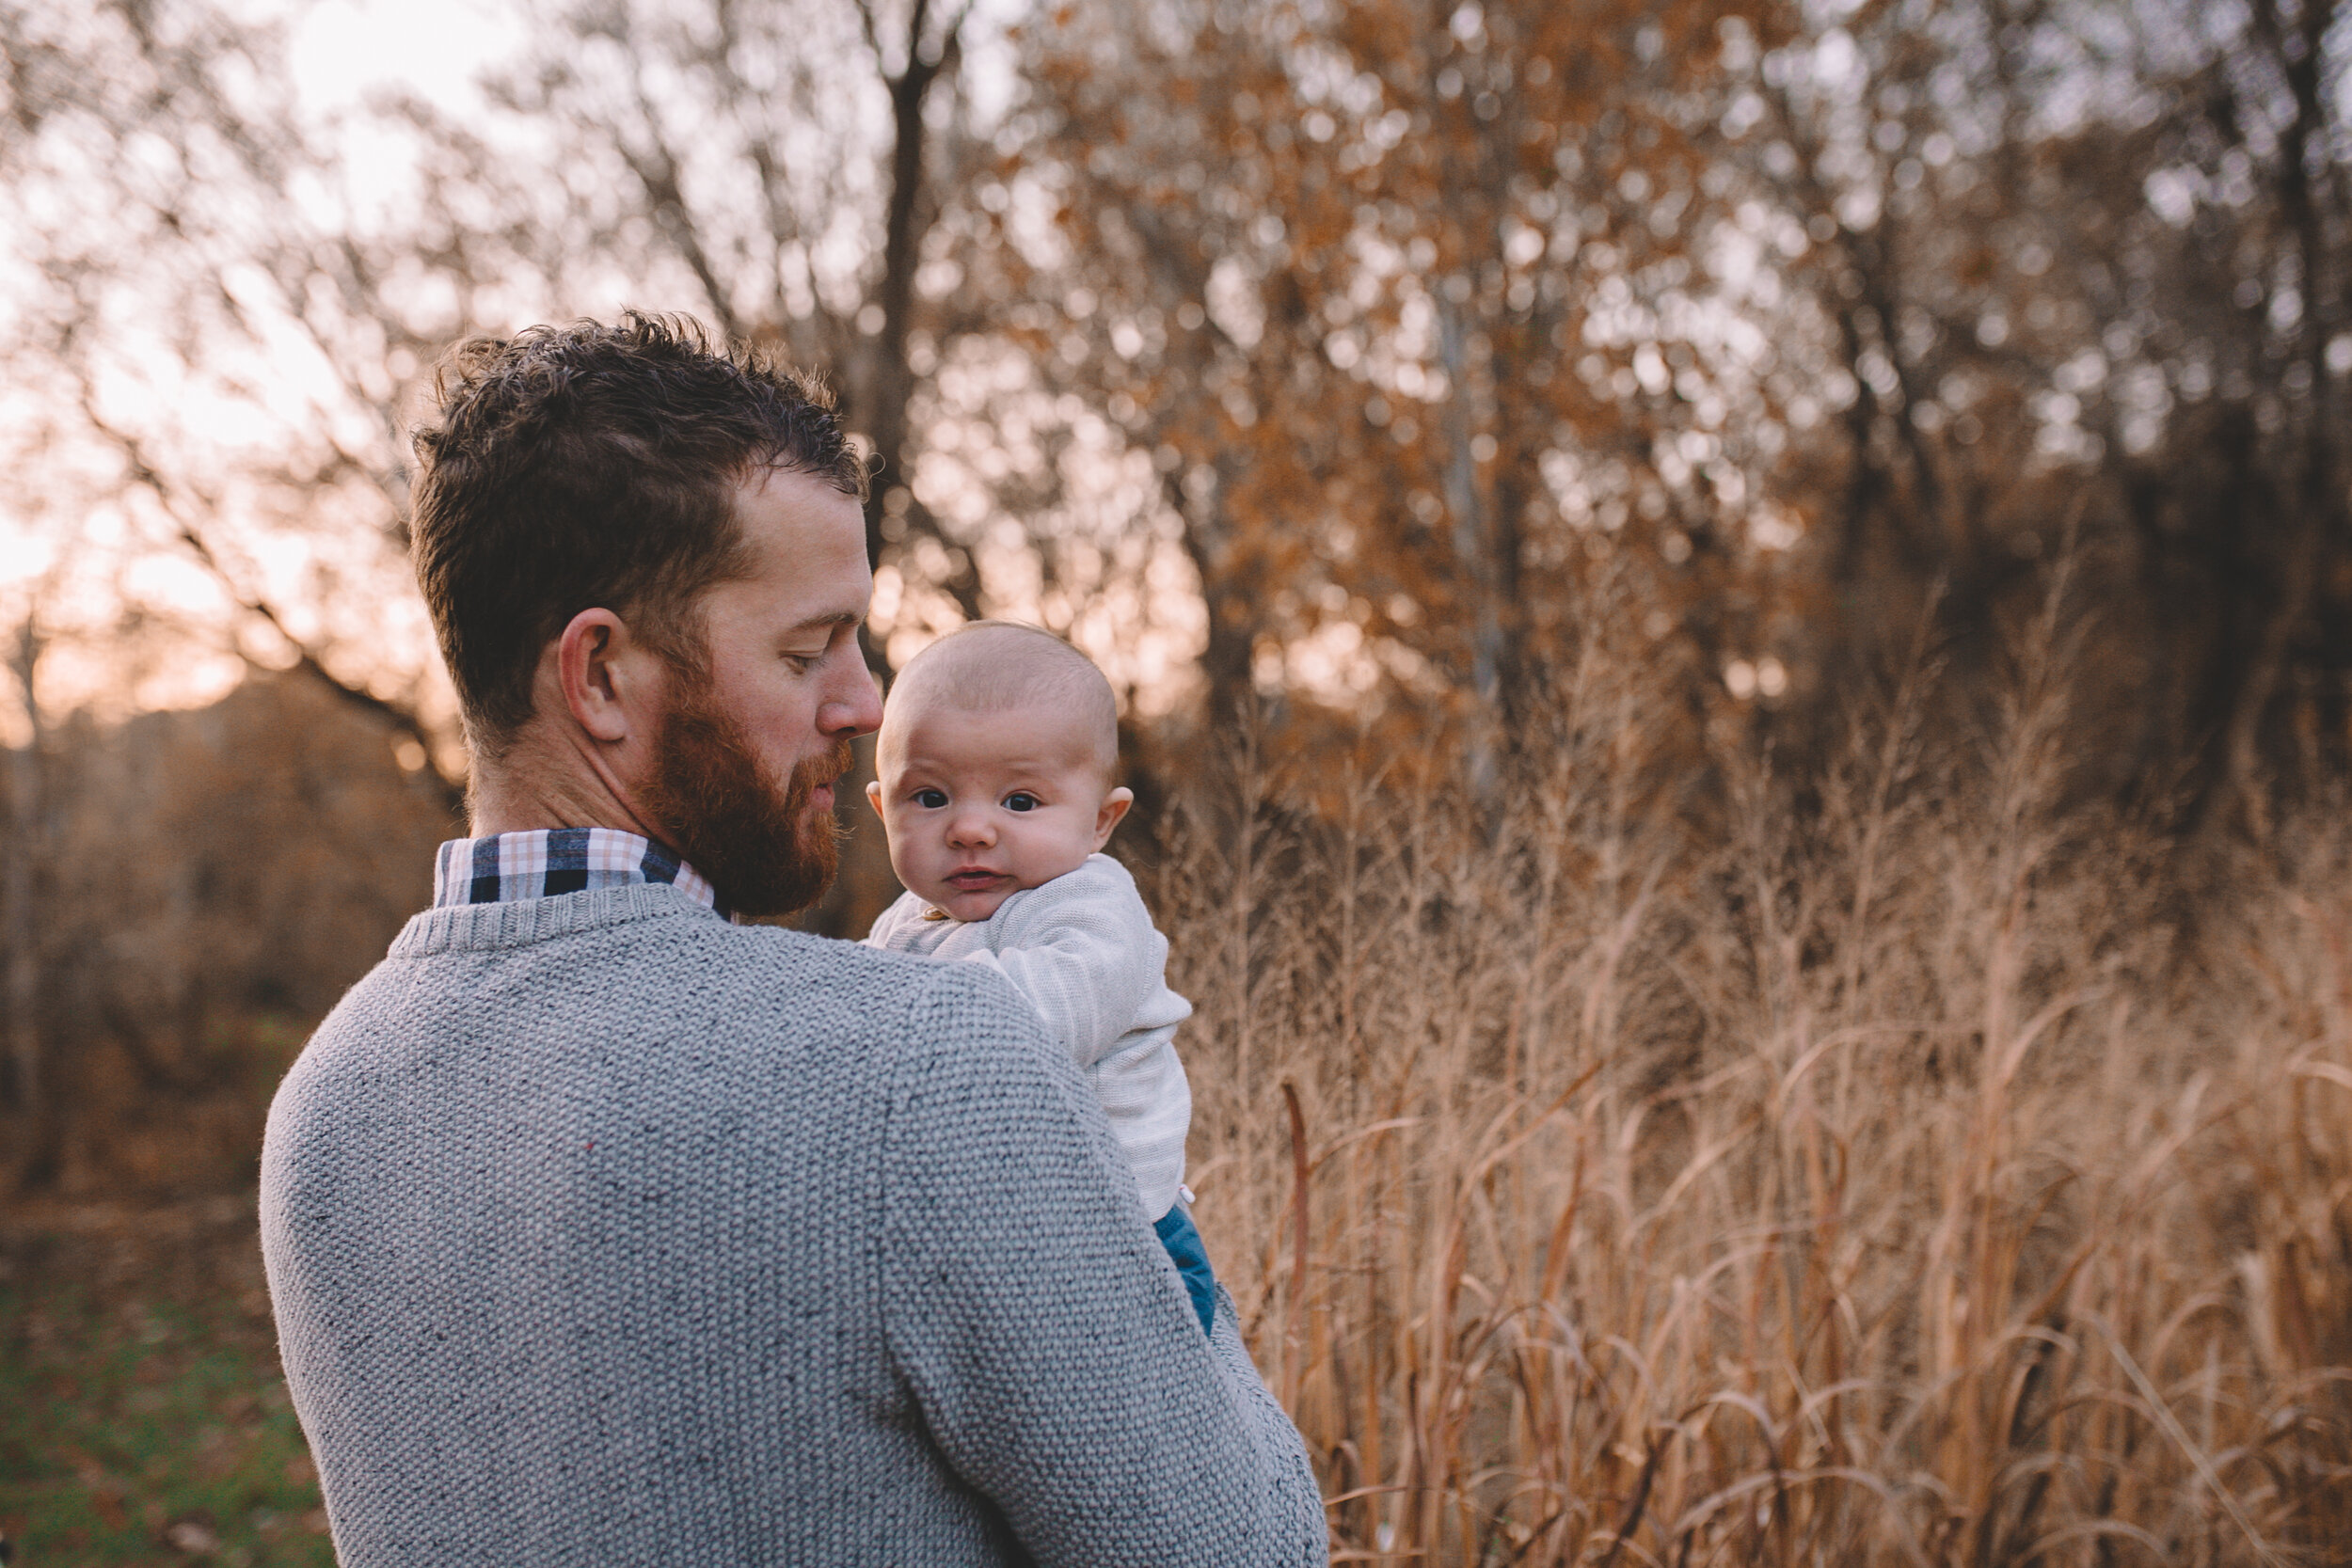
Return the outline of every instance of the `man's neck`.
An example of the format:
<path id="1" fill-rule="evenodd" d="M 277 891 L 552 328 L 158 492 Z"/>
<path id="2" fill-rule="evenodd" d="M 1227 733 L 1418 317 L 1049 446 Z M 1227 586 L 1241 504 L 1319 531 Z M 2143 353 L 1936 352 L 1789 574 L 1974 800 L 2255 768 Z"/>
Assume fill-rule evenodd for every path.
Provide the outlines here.
<path id="1" fill-rule="evenodd" d="M 469 832 L 475 837 L 545 829 L 598 827 L 628 832 L 660 843 L 660 835 L 593 761 L 533 725 L 516 737 L 496 763 L 476 757 L 469 798 Z"/>

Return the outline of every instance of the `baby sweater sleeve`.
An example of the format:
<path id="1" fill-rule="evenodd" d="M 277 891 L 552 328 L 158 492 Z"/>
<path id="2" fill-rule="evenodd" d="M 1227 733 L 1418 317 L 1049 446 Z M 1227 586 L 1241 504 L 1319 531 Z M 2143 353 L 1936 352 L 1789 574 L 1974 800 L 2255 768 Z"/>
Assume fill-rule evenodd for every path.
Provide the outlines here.
<path id="1" fill-rule="evenodd" d="M 1203 1338 L 1174 1268 L 1140 1213 L 1104 1113 L 1067 1054 L 1050 1046 L 1019 996 L 969 964 L 946 965 L 913 996 L 890 1073 L 882 1175 L 885 1329 L 891 1352 L 927 1431 L 946 1463 L 989 1499 L 1038 1564 L 1322 1564 L 1328 1560 L 1324 1511 L 1300 1436 L 1254 1370 L 1222 1302 L 1214 1336 Z"/>
<path id="2" fill-rule="evenodd" d="M 866 945 L 886 950 L 895 950 L 904 947 L 903 935 L 912 924 L 919 922 L 924 904 L 914 893 L 903 893 L 878 916 L 864 942 Z"/>
<path id="3" fill-rule="evenodd" d="M 1140 1009 L 1161 988 L 1167 954 L 1167 940 L 1156 930 L 1129 873 L 1116 861 L 1099 853 L 1063 876 L 1015 895 L 991 923 L 988 951 L 965 955 L 971 960 L 1000 970 L 1036 1008 L 1057 1043 L 1083 1068 L 1096 1064 L 1136 1022 Z"/>

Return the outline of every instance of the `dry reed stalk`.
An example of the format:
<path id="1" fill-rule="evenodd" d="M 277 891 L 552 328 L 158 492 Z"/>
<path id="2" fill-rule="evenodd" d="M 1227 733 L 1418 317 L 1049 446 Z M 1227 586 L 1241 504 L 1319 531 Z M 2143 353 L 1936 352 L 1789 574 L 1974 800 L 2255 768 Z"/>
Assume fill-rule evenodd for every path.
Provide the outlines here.
<path id="1" fill-rule="evenodd" d="M 1193 1158 L 1203 1227 L 1263 1359 L 1325 1468 L 1342 1560 L 1380 1562 L 2074 1565 L 2342 1561 L 2352 1502 L 2352 841 L 2320 824 L 2184 957 L 2158 920 L 2127 834 L 2062 799 L 2064 622 L 2053 604 L 2027 632 L 2018 694 L 1975 755 L 1924 734 L 1920 674 L 1802 792 L 1728 750 L 1728 809 L 1709 816 L 1666 812 L 1637 673 L 1596 663 L 1564 681 L 1550 736 L 1491 813 L 1440 780 L 1357 780 L 1287 798 L 1248 761 L 1231 800 L 1176 815 L 1155 895 L 1180 986 L 1200 1006 L 1184 1043 L 1198 1100 Z"/>

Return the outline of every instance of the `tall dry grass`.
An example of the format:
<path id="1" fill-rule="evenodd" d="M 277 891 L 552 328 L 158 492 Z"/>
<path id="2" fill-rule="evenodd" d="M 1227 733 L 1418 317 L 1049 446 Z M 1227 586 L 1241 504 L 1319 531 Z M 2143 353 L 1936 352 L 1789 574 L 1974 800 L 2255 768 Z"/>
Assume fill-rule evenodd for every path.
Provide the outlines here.
<path id="1" fill-rule="evenodd" d="M 1229 800 L 1176 810 L 1155 891 L 1178 984 L 1199 1006 L 1184 1041 L 1197 1100 L 1192 1168 L 1202 1227 L 1264 1367 L 1322 1466 L 1340 1560 L 1380 1562 L 2066 1565 L 2352 1561 L 2352 852 L 2345 833 L 2307 824 L 2280 862 L 2185 907 L 2126 827 L 2065 799 L 2065 650 L 2057 602 L 2023 637 L 2014 699 L 1968 736 L 1931 733 L 1924 673 L 1899 681 L 1818 778 L 1781 781 L 1726 742 L 1709 801 L 1688 800 L 1651 738 L 1658 697 L 1599 639 L 1551 703 L 1538 765 L 1484 798 L 1430 768 L 1303 782 L 1240 756 Z"/>

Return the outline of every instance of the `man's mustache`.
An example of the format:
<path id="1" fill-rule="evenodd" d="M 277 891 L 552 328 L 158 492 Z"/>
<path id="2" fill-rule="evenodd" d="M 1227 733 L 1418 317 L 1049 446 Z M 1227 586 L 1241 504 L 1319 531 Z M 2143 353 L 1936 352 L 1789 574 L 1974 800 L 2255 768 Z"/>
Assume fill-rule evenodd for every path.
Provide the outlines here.
<path id="1" fill-rule="evenodd" d="M 810 789 L 833 784 L 849 772 L 854 765 L 854 753 L 850 742 L 845 739 L 837 741 L 831 752 L 805 761 L 801 765 L 802 776 Z"/>

